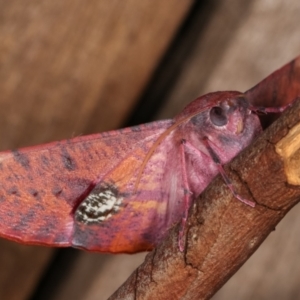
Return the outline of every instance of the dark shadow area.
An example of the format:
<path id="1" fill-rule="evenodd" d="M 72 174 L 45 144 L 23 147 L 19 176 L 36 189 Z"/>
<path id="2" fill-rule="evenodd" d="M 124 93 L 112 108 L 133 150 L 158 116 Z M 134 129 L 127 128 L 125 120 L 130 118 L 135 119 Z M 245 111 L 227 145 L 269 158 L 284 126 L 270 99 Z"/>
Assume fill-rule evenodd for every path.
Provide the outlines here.
<path id="1" fill-rule="evenodd" d="M 44 273 L 40 280 L 38 285 L 33 295 L 28 299 L 33 300 L 39 300 L 43 299 L 44 300 L 53 299 L 55 295 L 55 291 L 59 289 L 60 285 L 63 284 L 65 278 L 67 278 L 71 271 L 72 266 L 80 254 L 80 250 L 72 248 L 67 248 L 63 249 L 58 249 L 51 260 L 50 260 L 48 268 L 46 268 Z"/>
<path id="2" fill-rule="evenodd" d="M 152 76 L 152 78 L 142 94 L 135 108 L 129 116 L 123 126 L 133 126 L 138 124 L 152 121 L 155 115 L 164 103 L 164 100 L 173 88 L 181 71 L 185 64 L 187 59 L 193 50 L 196 42 L 198 42 L 206 28 L 207 23 L 218 4 L 219 0 L 214 0 L 212 1 L 196 1 L 189 14 L 186 20 L 179 30 L 170 46 Z"/>

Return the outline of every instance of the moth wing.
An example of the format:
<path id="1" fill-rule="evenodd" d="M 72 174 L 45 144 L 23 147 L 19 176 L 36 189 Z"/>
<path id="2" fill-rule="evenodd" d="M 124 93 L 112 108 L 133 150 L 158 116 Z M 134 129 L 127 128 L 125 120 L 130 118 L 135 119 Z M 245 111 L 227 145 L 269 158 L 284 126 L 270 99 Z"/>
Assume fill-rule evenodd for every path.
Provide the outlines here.
<path id="1" fill-rule="evenodd" d="M 91 135 L 13 151 L 0 152 L 0 236 L 24 243 L 54 246 L 76 246 L 97 251 L 130 252 L 140 251 L 130 246 L 130 250 L 125 248 L 102 247 L 101 241 L 97 243 L 97 247 L 89 244 L 93 237 L 99 238 L 112 235 L 115 231 L 108 223 L 97 230 L 103 230 L 102 234 L 95 234 L 95 227 L 76 221 L 74 216 L 79 206 L 102 181 L 110 190 L 116 185 L 121 186 L 118 192 L 124 199 L 131 197 L 124 187 L 132 186 L 136 175 L 146 154 L 161 134 L 171 125 L 173 121 L 161 121 L 135 127 L 99 134 Z M 139 214 L 143 208 L 139 206 L 132 205 L 127 207 L 123 205 L 122 210 L 130 209 L 130 214 Z M 132 228 L 123 228 L 121 220 L 115 220 L 115 224 L 120 223 L 119 229 L 125 232 Z M 155 204 L 152 202 L 154 215 Z M 127 241 L 128 246 L 132 241 Z M 156 186 L 160 183 L 156 180 Z M 138 219 L 142 221 L 142 215 Z M 150 205 L 145 202 L 147 207 Z"/>
<path id="2" fill-rule="evenodd" d="M 183 211 L 184 203 L 183 199 L 184 193 L 181 180 L 182 176 L 182 171 L 180 163 L 180 153 L 174 144 L 171 132 L 157 144 L 157 139 L 151 144 L 145 144 L 134 153 L 123 159 L 105 175 L 79 206 L 75 213 L 74 234 L 72 244 L 76 247 L 97 251 L 110 252 L 125 252 L 130 253 L 140 251 L 150 250 L 158 244 L 171 226 L 177 223 Z"/>
<path id="3" fill-rule="evenodd" d="M 286 105 L 292 102 L 295 98 L 300 96 L 300 56 L 295 59 L 289 63 L 274 72 L 252 88 L 245 92 L 248 99 L 251 104 L 256 106 L 271 107 L 277 107 Z"/>

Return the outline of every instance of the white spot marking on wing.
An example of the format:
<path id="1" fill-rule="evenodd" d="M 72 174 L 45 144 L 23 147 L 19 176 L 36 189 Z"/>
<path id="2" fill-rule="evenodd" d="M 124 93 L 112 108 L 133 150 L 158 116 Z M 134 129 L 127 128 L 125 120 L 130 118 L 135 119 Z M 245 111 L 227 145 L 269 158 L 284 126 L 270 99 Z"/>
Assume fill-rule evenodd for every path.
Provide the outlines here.
<path id="1" fill-rule="evenodd" d="M 118 195 L 115 191 L 109 189 L 105 189 L 97 193 L 91 193 L 79 206 L 76 212 L 75 216 L 77 220 L 83 223 L 88 224 L 94 224 L 102 222 L 109 218 L 120 209 L 120 206 L 123 200 L 123 198 Z"/>

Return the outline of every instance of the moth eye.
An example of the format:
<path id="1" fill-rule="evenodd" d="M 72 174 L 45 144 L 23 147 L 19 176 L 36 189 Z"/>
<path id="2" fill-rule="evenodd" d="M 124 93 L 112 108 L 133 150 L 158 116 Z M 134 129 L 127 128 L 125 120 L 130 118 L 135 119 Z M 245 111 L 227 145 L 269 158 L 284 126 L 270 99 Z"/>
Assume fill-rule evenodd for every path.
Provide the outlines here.
<path id="1" fill-rule="evenodd" d="M 226 113 L 221 107 L 216 106 L 216 107 L 211 108 L 210 113 L 210 119 L 213 124 L 217 126 L 222 126 L 226 125 L 228 121 Z"/>

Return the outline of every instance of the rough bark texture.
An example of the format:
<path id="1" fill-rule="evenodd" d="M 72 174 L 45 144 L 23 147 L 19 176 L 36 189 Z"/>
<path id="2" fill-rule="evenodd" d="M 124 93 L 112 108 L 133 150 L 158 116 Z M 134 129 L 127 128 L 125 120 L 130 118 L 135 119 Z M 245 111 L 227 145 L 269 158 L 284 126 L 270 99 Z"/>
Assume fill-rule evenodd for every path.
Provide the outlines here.
<path id="1" fill-rule="evenodd" d="M 109 299 L 209 299 L 243 264 L 275 228 L 278 223 L 285 215 L 300 199 L 300 185 L 288 183 L 287 178 L 290 171 L 285 160 L 293 161 L 293 172 L 295 167 L 299 169 L 300 159 L 299 152 L 300 146 L 296 139 L 290 137 L 295 134 L 300 123 L 300 100 L 289 109 L 248 148 L 224 168 L 241 195 L 256 202 L 256 208 L 251 208 L 236 200 L 219 175 L 199 198 L 192 207 L 186 232 L 186 248 L 184 253 L 178 252 L 178 226 L 174 227 L 167 237 L 159 247 L 147 255 L 146 260 Z"/>

